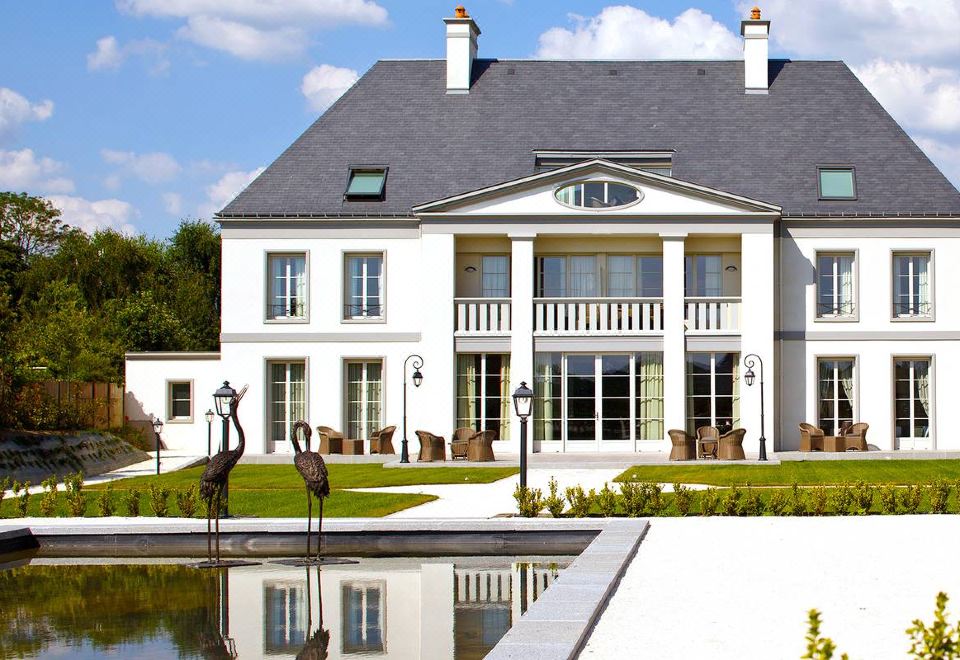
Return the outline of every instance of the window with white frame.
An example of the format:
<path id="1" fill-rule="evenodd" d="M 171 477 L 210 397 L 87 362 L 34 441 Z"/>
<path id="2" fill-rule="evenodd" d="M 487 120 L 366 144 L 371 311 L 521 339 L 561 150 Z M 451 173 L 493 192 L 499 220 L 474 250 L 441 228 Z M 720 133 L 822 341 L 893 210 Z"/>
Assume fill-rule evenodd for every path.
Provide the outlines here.
<path id="1" fill-rule="evenodd" d="M 714 255 L 686 255 L 685 260 L 685 295 L 689 297 L 721 297 L 723 292 L 722 263 L 722 255 L 716 254 Z"/>
<path id="2" fill-rule="evenodd" d="M 693 352 L 687 354 L 686 367 L 687 389 L 687 433 L 695 434 L 698 427 L 705 426 L 716 427 L 722 434 L 740 425 L 739 376 L 739 353 L 699 353 Z"/>
<path id="3" fill-rule="evenodd" d="M 264 650 L 269 654 L 291 654 L 300 651 L 306 641 L 307 630 L 306 595 L 302 586 L 298 584 L 274 582 L 264 584 L 263 598 L 264 602 Z"/>
<path id="4" fill-rule="evenodd" d="M 835 253 L 817 253 L 817 318 L 854 318 L 856 314 L 855 253 L 851 252 L 839 252 Z"/>
<path id="5" fill-rule="evenodd" d="M 192 382 L 188 381 L 170 381 L 168 384 L 168 413 L 167 417 L 168 421 L 186 421 L 192 419 Z"/>
<path id="6" fill-rule="evenodd" d="M 662 297 L 662 256 L 606 255 L 606 297 Z"/>
<path id="7" fill-rule="evenodd" d="M 306 254 L 268 254 L 268 299 L 266 318 L 270 320 L 301 319 L 306 318 L 307 304 Z"/>
<path id="8" fill-rule="evenodd" d="M 927 442 L 930 436 L 930 426 L 932 393 L 931 362 L 929 358 L 895 358 L 894 363 L 895 389 L 895 430 L 898 448 L 931 448 Z"/>
<path id="9" fill-rule="evenodd" d="M 345 319 L 357 320 L 366 319 L 383 319 L 384 311 L 383 288 L 383 264 L 384 258 L 382 253 L 375 254 L 352 254 L 346 256 L 345 269 L 346 278 L 345 287 Z"/>
<path id="10" fill-rule="evenodd" d="M 341 637 L 344 654 L 359 654 L 366 655 L 385 653 L 385 619 L 386 615 L 385 604 L 385 581 L 351 581 L 342 584 L 342 626 Z"/>
<path id="11" fill-rule="evenodd" d="M 496 432 L 496 439 L 505 439 L 509 437 L 509 422 L 512 403 L 510 384 L 510 354 L 457 354 L 457 427 L 471 428 L 477 431 L 492 430 Z"/>
<path id="12" fill-rule="evenodd" d="M 819 358 L 818 363 L 818 426 L 827 436 L 839 435 L 843 429 L 853 423 L 856 406 L 855 360 L 851 358 Z"/>
<path id="13" fill-rule="evenodd" d="M 274 443 L 274 450 L 278 449 L 282 450 L 288 447 L 290 434 L 294 421 L 306 419 L 306 361 L 270 361 L 268 365 L 268 394 L 267 401 L 270 441 Z"/>
<path id="14" fill-rule="evenodd" d="M 481 261 L 481 296 L 485 298 L 506 298 L 510 296 L 510 257 L 505 255 L 483 255 Z"/>
<path id="15" fill-rule="evenodd" d="M 382 409 L 383 405 L 382 384 L 383 363 L 379 359 L 368 361 L 351 361 L 346 364 L 347 398 L 346 402 L 347 408 L 347 437 L 357 439 L 367 439 L 374 432 L 380 430 L 382 423 Z"/>
<path id="16" fill-rule="evenodd" d="M 918 253 L 893 253 L 893 318 L 918 318 L 931 317 L 933 310 L 931 290 L 930 252 L 922 252 Z"/>
<path id="17" fill-rule="evenodd" d="M 537 258 L 537 297 L 595 297 L 600 295 L 597 261 L 596 255 L 569 255 L 567 256 L 546 256 Z"/>

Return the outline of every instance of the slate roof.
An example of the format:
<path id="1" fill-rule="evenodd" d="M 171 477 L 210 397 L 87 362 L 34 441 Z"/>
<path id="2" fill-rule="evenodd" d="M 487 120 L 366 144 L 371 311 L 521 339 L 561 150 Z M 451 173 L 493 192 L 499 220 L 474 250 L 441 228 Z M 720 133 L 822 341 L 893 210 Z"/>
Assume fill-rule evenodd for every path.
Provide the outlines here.
<path id="1" fill-rule="evenodd" d="M 535 149 L 580 150 L 674 150 L 673 175 L 680 179 L 782 206 L 785 215 L 831 215 L 960 214 L 960 195 L 841 61 L 770 61 L 771 84 L 768 96 L 743 94 L 743 61 L 540 61 L 478 60 L 474 66 L 475 81 L 468 95 L 446 95 L 444 60 L 379 61 L 221 213 L 221 217 L 268 216 L 409 215 L 413 206 L 533 174 Z M 343 201 L 349 164 L 382 164 L 390 166 L 384 201 Z M 818 201 L 816 166 L 828 163 L 855 166 L 859 199 L 852 201 Z"/>

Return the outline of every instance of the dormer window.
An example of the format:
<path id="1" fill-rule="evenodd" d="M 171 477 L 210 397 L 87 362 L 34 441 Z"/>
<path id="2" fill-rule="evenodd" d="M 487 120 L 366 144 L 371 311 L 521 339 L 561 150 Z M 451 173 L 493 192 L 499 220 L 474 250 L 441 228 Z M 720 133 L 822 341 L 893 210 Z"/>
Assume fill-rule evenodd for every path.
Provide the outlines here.
<path id="1" fill-rule="evenodd" d="M 855 171 L 852 167 L 830 167 L 818 167 L 818 177 L 819 199 L 824 200 L 857 200 L 856 190 Z"/>
<path id="2" fill-rule="evenodd" d="M 641 193 L 637 188 L 623 183 L 599 181 L 589 181 L 564 186 L 557 189 L 555 193 L 556 199 L 563 205 L 580 209 L 610 209 L 632 205 L 640 201 Z"/>
<path id="3" fill-rule="evenodd" d="M 359 201 L 382 200 L 384 196 L 387 168 L 380 166 L 351 166 L 347 187 L 343 198 L 348 201 Z"/>

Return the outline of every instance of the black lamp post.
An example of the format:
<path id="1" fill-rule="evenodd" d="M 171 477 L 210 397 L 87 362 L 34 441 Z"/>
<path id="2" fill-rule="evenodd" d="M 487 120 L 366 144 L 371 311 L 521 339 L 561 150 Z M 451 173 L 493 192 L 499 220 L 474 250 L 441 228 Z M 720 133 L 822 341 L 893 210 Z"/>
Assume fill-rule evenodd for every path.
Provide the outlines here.
<path id="1" fill-rule="evenodd" d="M 208 426 L 208 460 L 211 455 L 211 436 L 212 422 L 214 418 L 215 414 L 210 408 L 204 415 Z"/>
<path id="2" fill-rule="evenodd" d="M 520 385 L 513 394 L 513 399 L 516 413 L 520 418 L 521 423 L 520 444 L 520 484 L 521 488 L 526 488 L 527 478 L 527 419 L 531 413 L 534 392 L 527 387 L 526 381 L 522 381 Z"/>
<path id="3" fill-rule="evenodd" d="M 214 393 L 215 406 L 216 412 L 222 419 L 222 438 L 220 451 L 226 451 L 229 447 L 229 422 L 232 409 L 232 403 L 238 392 L 230 386 L 228 381 L 224 381 L 223 385 Z M 223 490 L 224 512 L 224 517 L 229 516 L 228 509 L 229 498 L 228 493 L 228 478 Z"/>
<path id="4" fill-rule="evenodd" d="M 423 367 L 423 358 L 416 354 L 411 354 L 406 359 L 404 363 L 403 398 L 403 436 L 401 444 L 401 463 L 409 463 L 408 441 L 407 434 L 407 377 L 408 363 L 413 359 L 413 370 L 412 379 L 415 387 L 419 387 L 423 380 L 423 376 L 419 369 Z"/>
<path id="5" fill-rule="evenodd" d="M 755 363 L 754 358 L 759 361 L 760 367 L 760 392 L 761 414 L 761 424 L 759 456 L 759 461 L 767 461 L 766 447 L 765 445 L 766 441 L 764 433 L 765 422 L 764 399 L 764 372 L 762 359 L 756 354 L 750 354 L 744 357 L 744 363 L 747 368 L 744 378 L 748 387 L 752 386 L 756 377 L 753 371 L 753 367 Z"/>
<path id="6" fill-rule="evenodd" d="M 160 449 L 161 445 L 160 438 L 160 434 L 164 425 L 163 421 L 158 418 L 154 418 L 152 425 L 155 431 L 156 453 L 156 474 L 160 475 Z"/>

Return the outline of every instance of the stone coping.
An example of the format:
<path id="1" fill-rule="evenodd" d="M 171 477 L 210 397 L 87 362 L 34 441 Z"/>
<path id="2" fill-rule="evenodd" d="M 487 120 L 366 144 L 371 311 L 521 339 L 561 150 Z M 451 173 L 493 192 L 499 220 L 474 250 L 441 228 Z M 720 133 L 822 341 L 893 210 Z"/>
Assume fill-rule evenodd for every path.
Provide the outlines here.
<path id="1" fill-rule="evenodd" d="M 817 451 L 813 452 L 788 451 L 778 452 L 777 456 L 784 462 L 812 461 L 873 460 L 929 460 L 960 459 L 960 451 L 914 450 L 899 450 L 895 451 L 877 450 L 869 451 L 856 451 L 834 452 Z"/>

